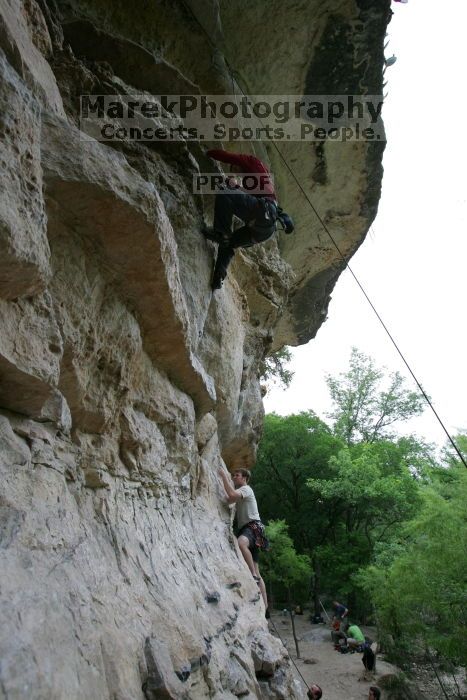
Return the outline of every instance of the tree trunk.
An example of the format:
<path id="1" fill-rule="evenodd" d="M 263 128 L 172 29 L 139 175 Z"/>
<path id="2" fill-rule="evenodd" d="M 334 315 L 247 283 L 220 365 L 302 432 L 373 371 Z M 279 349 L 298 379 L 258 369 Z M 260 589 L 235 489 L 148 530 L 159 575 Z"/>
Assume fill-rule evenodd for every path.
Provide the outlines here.
<path id="1" fill-rule="evenodd" d="M 321 614 L 320 603 L 319 599 L 320 595 L 320 587 L 321 569 L 319 560 L 315 553 L 313 554 L 312 561 L 314 573 L 312 583 L 312 593 L 314 612 L 314 616 L 320 616 Z"/>
<path id="2" fill-rule="evenodd" d="M 269 583 L 268 598 L 268 606 L 271 611 L 274 609 L 274 599 L 272 582 L 270 579 Z"/>
<path id="3" fill-rule="evenodd" d="M 351 590 L 349 593 L 347 599 L 347 606 L 349 610 L 349 614 L 348 617 L 353 621 L 357 621 L 359 611 L 356 608 L 356 598 L 355 591 Z"/>

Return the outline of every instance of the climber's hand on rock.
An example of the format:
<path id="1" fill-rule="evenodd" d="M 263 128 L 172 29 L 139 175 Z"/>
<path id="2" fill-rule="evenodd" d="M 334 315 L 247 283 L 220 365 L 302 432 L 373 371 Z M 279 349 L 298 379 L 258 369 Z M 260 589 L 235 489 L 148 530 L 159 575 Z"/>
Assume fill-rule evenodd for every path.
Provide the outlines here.
<path id="1" fill-rule="evenodd" d="M 219 467 L 218 470 L 218 474 L 224 482 L 229 479 L 229 476 L 227 471 L 225 467 Z"/>

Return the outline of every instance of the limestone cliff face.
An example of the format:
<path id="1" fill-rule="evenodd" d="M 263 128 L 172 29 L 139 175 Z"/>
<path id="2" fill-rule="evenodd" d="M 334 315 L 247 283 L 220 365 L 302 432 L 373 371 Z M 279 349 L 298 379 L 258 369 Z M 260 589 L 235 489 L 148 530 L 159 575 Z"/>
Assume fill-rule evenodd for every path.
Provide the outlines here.
<path id="1" fill-rule="evenodd" d="M 88 699 L 183 698 L 302 698 L 304 690 L 293 679 L 285 649 L 268 631 L 258 592 L 238 553 L 216 474 L 223 461 L 230 467 L 253 464 L 263 415 L 258 374 L 261 360 L 270 349 L 311 339 L 325 317 L 330 293 L 343 264 L 273 151 L 259 146 L 275 172 L 281 199 L 298 221 L 297 233 L 237 254 L 223 290 L 213 296 L 208 288 L 215 249 L 199 235 L 201 219 L 212 215 L 212 202 L 191 195 L 191 175 L 210 166 L 201 147 L 191 143 L 111 145 L 81 139 L 77 118 L 79 94 L 176 94 L 232 92 L 224 59 L 235 65 L 244 87 L 252 93 L 289 94 L 380 93 L 384 35 L 390 0 L 204 1 L 0 0 L 0 543 L 0 698 Z M 381 178 L 381 148 L 368 143 L 284 146 L 284 150 L 344 253 L 350 255 L 360 244 L 376 212 Z"/>

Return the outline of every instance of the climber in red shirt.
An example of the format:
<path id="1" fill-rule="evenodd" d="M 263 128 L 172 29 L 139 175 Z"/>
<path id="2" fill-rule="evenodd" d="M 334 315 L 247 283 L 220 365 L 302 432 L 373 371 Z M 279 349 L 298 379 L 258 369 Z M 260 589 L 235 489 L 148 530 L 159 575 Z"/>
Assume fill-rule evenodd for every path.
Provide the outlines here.
<path id="1" fill-rule="evenodd" d="M 211 286 L 213 290 L 220 288 L 227 272 L 227 268 L 237 247 L 247 247 L 268 240 L 275 231 L 275 224 L 278 217 L 278 208 L 274 188 L 268 176 L 270 172 L 263 162 L 254 156 L 230 153 L 221 149 L 208 150 L 207 155 L 214 159 L 231 165 L 231 172 L 259 174 L 254 194 L 249 194 L 245 189 L 231 188 L 228 184 L 224 190 L 216 195 L 213 228 L 203 227 L 202 232 L 205 237 L 219 244 L 218 253 Z M 235 214 L 245 225 L 232 232 L 232 221 Z"/>
<path id="2" fill-rule="evenodd" d="M 231 153 L 222 149 L 212 149 L 206 152 L 210 158 L 230 165 L 238 168 L 237 172 L 244 173 L 260 174 L 262 173 L 270 175 L 270 171 L 262 161 L 254 156 L 248 155 Z M 266 178 L 261 183 L 261 192 L 257 195 L 270 198 L 274 201 L 276 201 L 275 191 L 271 181 Z"/>

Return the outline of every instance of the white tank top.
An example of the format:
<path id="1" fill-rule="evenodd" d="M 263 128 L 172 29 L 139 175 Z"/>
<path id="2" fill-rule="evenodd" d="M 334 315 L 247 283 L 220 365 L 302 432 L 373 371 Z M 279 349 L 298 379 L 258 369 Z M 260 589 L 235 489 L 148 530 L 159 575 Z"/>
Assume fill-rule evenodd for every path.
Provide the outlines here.
<path id="1" fill-rule="evenodd" d="M 237 493 L 242 493 L 242 499 L 236 502 L 236 509 L 237 525 L 239 529 L 249 522 L 253 520 L 260 520 L 256 499 L 253 491 L 251 487 L 247 485 L 245 485 L 237 489 Z"/>

